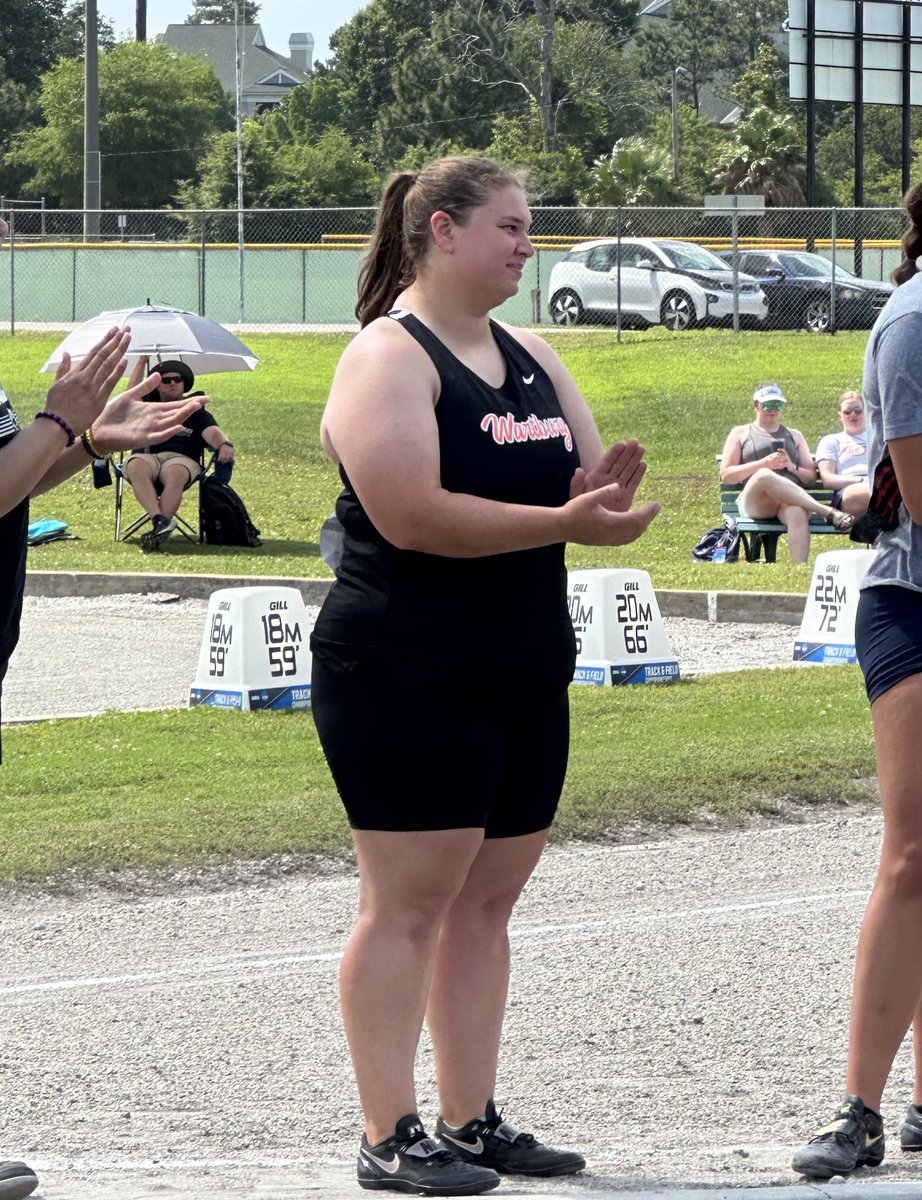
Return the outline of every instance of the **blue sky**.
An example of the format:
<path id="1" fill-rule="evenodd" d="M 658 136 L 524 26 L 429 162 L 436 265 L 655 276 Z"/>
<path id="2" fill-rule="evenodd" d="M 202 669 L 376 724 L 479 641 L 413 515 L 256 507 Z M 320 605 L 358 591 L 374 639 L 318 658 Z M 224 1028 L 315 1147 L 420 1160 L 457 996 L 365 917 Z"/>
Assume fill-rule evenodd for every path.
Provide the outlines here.
<path id="1" fill-rule="evenodd" d="M 287 56 L 289 35 L 293 32 L 310 32 L 315 38 L 314 61 L 328 58 L 328 37 L 362 8 L 366 6 L 366 0 L 275 0 L 262 0 L 259 19 L 267 45 L 274 50 Z M 147 29 L 149 40 L 164 31 L 168 23 L 182 23 L 193 9 L 192 0 L 148 0 Z M 133 36 L 135 19 L 135 0 L 97 0 L 99 14 L 111 21 L 118 36 Z"/>

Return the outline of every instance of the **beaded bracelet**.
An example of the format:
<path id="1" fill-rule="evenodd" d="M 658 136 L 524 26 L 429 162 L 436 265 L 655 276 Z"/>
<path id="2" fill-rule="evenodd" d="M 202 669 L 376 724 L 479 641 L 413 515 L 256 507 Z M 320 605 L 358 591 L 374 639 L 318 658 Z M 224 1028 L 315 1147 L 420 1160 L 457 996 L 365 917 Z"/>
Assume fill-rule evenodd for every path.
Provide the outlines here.
<path id="1" fill-rule="evenodd" d="M 80 436 L 80 440 L 85 450 L 90 457 L 95 460 L 105 459 L 107 455 L 101 452 L 94 442 L 91 429 L 88 427 Z"/>
<path id="2" fill-rule="evenodd" d="M 35 419 L 48 419 L 53 421 L 59 425 L 65 432 L 68 439 L 67 444 L 67 448 L 73 446 L 76 440 L 76 436 L 70 425 L 61 417 L 56 413 L 45 411 L 41 411 L 35 414 Z"/>

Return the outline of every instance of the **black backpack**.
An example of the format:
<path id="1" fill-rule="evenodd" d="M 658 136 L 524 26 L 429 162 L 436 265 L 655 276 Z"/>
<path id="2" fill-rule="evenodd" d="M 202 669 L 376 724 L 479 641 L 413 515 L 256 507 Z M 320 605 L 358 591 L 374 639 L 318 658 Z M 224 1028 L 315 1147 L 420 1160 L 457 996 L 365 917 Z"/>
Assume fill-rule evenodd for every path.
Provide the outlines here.
<path id="1" fill-rule="evenodd" d="M 720 550 L 724 551 L 724 562 L 735 562 L 739 559 L 741 536 L 735 524 L 731 518 L 725 518 L 724 526 L 706 531 L 692 551 L 692 556 L 694 560 L 713 563 L 715 551 Z"/>
<path id="2" fill-rule="evenodd" d="M 214 545 L 245 546 L 254 547 L 260 546 L 259 531 L 252 522 L 241 498 L 229 485 L 208 477 L 201 481 L 202 529 L 206 543 Z"/>

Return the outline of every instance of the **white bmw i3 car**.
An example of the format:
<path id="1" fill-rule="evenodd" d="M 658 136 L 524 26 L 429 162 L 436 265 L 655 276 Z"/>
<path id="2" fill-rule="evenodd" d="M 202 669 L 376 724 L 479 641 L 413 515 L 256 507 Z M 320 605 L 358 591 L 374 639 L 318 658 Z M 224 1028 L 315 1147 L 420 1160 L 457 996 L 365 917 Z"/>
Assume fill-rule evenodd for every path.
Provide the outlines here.
<path id="1" fill-rule="evenodd" d="M 584 321 L 614 320 L 620 308 L 622 320 L 635 319 L 647 325 L 659 324 L 680 332 L 705 322 L 722 323 L 733 318 L 733 270 L 711 251 L 692 242 L 672 239 L 638 238 L 608 239 L 577 244 L 551 271 L 548 306 L 554 323 L 569 326 Z M 743 323 L 751 326 L 765 321 L 768 311 L 767 301 L 758 283 L 751 275 L 738 274 L 738 312 Z"/>

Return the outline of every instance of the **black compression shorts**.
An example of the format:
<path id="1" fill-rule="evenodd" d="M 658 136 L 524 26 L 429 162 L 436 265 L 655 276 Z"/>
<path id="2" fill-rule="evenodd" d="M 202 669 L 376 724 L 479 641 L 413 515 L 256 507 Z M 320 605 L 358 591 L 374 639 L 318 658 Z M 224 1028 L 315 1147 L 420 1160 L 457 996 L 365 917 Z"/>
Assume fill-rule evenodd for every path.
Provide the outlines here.
<path id="1" fill-rule="evenodd" d="M 352 828 L 397 831 L 484 828 L 486 838 L 521 836 L 545 829 L 552 823 L 566 772 L 569 741 L 569 712 L 567 688 L 536 695 L 534 689 L 463 685 L 423 667 L 409 667 L 372 655 L 353 661 L 314 650 L 311 705 L 319 738 Z"/>
<path id="2" fill-rule="evenodd" d="M 866 690 L 871 703 L 902 680 L 922 671 L 922 592 L 896 585 L 880 585 L 861 589 L 855 627 L 855 641 L 858 660 L 865 677 Z"/>

